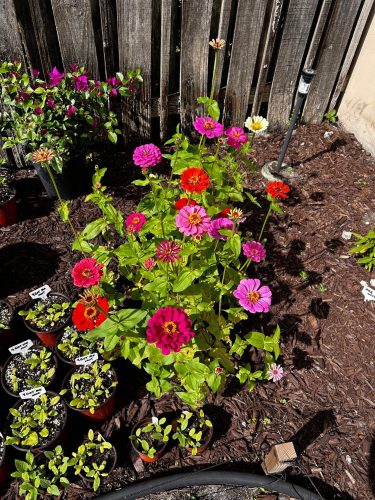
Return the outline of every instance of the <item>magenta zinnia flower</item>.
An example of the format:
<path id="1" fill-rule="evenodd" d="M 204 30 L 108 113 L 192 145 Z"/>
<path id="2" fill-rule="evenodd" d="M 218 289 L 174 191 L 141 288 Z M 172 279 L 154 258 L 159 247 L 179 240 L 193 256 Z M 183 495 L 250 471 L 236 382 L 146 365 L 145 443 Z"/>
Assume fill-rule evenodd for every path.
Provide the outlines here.
<path id="1" fill-rule="evenodd" d="M 207 232 L 210 226 L 211 219 L 207 214 L 204 208 L 198 205 L 190 205 L 182 208 L 179 212 L 176 217 L 176 225 L 181 233 L 185 234 L 187 236 L 201 236 Z"/>
<path id="2" fill-rule="evenodd" d="M 269 376 L 270 380 L 271 380 L 274 382 L 281 380 L 281 379 L 283 376 L 283 368 L 275 363 L 271 364 L 269 369 L 267 372 L 267 373 Z"/>
<path id="3" fill-rule="evenodd" d="M 266 255 L 266 251 L 264 247 L 261 243 L 254 241 L 248 241 L 242 245 L 243 252 L 245 256 L 255 262 L 259 262 L 264 259 L 265 259 Z"/>
<path id="4" fill-rule="evenodd" d="M 67 109 L 66 116 L 68 116 L 68 118 L 70 118 L 75 114 L 76 110 L 75 106 L 71 105 L 69 105 Z"/>
<path id="5" fill-rule="evenodd" d="M 125 222 L 126 228 L 131 233 L 140 231 L 147 220 L 144 214 L 142 213 L 132 213 L 127 217 Z"/>
<path id="6" fill-rule="evenodd" d="M 208 230 L 208 233 L 210 237 L 217 239 L 227 240 L 227 236 L 220 234 L 220 230 L 224 229 L 225 230 L 232 230 L 233 228 L 233 221 L 227 218 L 219 218 L 211 221 L 210 226 Z"/>
<path id="7" fill-rule="evenodd" d="M 164 262 L 170 262 L 173 264 L 175 260 L 180 258 L 179 254 L 182 250 L 178 243 L 173 241 L 167 240 L 158 244 L 156 248 L 156 257 Z"/>
<path id="8" fill-rule="evenodd" d="M 161 151 L 158 147 L 153 144 L 146 144 L 135 148 L 133 155 L 134 164 L 143 168 L 148 168 L 156 165 L 160 163 L 162 159 L 162 155 Z"/>
<path id="9" fill-rule="evenodd" d="M 87 258 L 80 261 L 73 267 L 71 275 L 73 277 L 74 285 L 77 286 L 87 288 L 93 286 L 98 285 L 103 274 L 103 264 L 98 263 L 96 259 L 92 258 Z"/>
<path id="10" fill-rule="evenodd" d="M 247 139 L 246 135 L 244 131 L 241 127 L 230 127 L 223 133 L 228 137 L 227 142 L 227 144 L 232 147 L 236 149 L 240 149 L 242 145 L 246 143 Z"/>
<path id="11" fill-rule="evenodd" d="M 80 76 L 73 76 L 74 82 L 75 90 L 82 91 L 86 92 L 89 88 L 87 75 L 82 75 Z"/>
<path id="12" fill-rule="evenodd" d="M 50 74 L 49 72 L 50 81 L 50 85 L 51 87 L 59 85 L 62 79 L 64 78 L 65 74 L 64 72 L 60 73 L 56 67 L 54 67 Z"/>
<path id="13" fill-rule="evenodd" d="M 224 126 L 211 118 L 212 117 L 198 117 L 193 123 L 194 127 L 201 135 L 205 135 L 208 138 L 221 137 L 219 136 L 223 135 Z"/>
<path id="14" fill-rule="evenodd" d="M 183 309 L 168 306 L 158 310 L 150 319 L 148 322 L 148 328 L 146 331 L 147 341 L 150 343 L 156 343 L 156 346 L 161 350 L 163 354 L 168 355 L 171 351 L 175 352 L 179 352 L 182 344 L 189 342 L 190 340 L 195 334 L 192 329 L 192 322 Z"/>
<path id="15" fill-rule="evenodd" d="M 143 264 L 144 266 L 147 270 L 151 270 L 155 267 L 156 263 L 156 261 L 151 257 L 147 259 L 146 259 Z"/>
<path id="16" fill-rule="evenodd" d="M 239 301 L 240 305 L 245 309 L 252 313 L 264 312 L 268 312 L 271 304 L 272 293 L 268 286 L 261 286 L 261 283 L 259 279 L 242 279 L 233 294 Z"/>

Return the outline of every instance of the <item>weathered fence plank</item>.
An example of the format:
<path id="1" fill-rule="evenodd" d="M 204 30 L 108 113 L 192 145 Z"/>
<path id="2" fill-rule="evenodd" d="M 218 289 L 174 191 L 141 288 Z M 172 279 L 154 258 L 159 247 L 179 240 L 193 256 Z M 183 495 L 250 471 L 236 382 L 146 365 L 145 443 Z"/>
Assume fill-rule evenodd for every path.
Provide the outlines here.
<path id="1" fill-rule="evenodd" d="M 140 135 L 141 139 L 149 139 L 151 132 L 151 44 L 152 22 L 152 0 L 144 0 L 140 2 L 136 0 L 117 0 L 117 19 L 119 43 L 119 63 L 121 70 L 139 67 L 142 71 L 143 83 L 138 93 L 131 98 L 125 98 L 123 105 L 123 120 L 126 132 L 130 130 Z"/>
<path id="2" fill-rule="evenodd" d="M 358 20 L 356 24 L 354 32 L 351 38 L 349 47 L 343 63 L 335 89 L 328 107 L 330 108 L 334 108 L 340 93 L 344 91 L 347 81 L 347 77 L 363 33 L 368 20 L 375 3 L 375 0 L 365 0 Z"/>
<path id="3" fill-rule="evenodd" d="M 105 70 L 105 76 L 108 77 L 113 76 L 118 69 L 118 52 L 117 29 L 116 3 L 112 0 L 99 0 L 101 22 L 103 46 Z"/>
<path id="4" fill-rule="evenodd" d="M 316 69 L 317 73 L 312 82 L 303 113 L 303 120 L 308 122 L 319 123 L 328 105 L 338 72 L 340 68 L 343 58 L 358 11 L 361 5 L 361 0 L 353 0 L 349 2 L 342 0 L 334 4 L 333 11 L 323 44 L 323 49 L 320 53 L 320 57 Z"/>
<path id="5" fill-rule="evenodd" d="M 318 0 L 291 0 L 289 6 L 287 13 L 274 74 L 272 84 L 268 110 L 268 119 L 272 128 L 286 128 L 293 104 L 293 101 L 303 56 L 310 31 L 314 18 L 316 9 L 318 4 Z"/>
<path id="6" fill-rule="evenodd" d="M 172 4 L 172 0 L 162 0 L 161 9 L 161 40 L 160 63 L 160 137 L 162 141 L 166 138 L 168 126 L 168 107 L 169 85 L 170 66 L 171 44 L 171 32 Z"/>
<path id="7" fill-rule="evenodd" d="M 323 2 L 320 9 L 319 16 L 317 20 L 314 32 L 312 37 L 307 55 L 305 59 L 304 67 L 309 68 L 313 68 L 314 64 L 318 51 L 319 46 L 327 21 L 332 4 L 333 0 L 323 0 Z"/>
<path id="8" fill-rule="evenodd" d="M 218 29 L 217 34 L 217 38 L 224 39 L 227 43 L 227 38 L 229 25 L 232 6 L 232 0 L 222 0 Z M 222 77 L 224 62 L 224 57 L 228 48 L 228 46 L 220 52 L 219 57 L 217 69 L 217 76 L 215 86 L 214 94 L 214 98 L 217 99 L 220 89 Z"/>
<path id="9" fill-rule="evenodd" d="M 18 28 L 18 22 L 13 1 L 9 2 L 9 0 L 0 0 L 0 56 L 1 60 L 19 61 L 24 62 L 24 55 L 22 49 L 22 44 Z"/>
<path id="10" fill-rule="evenodd" d="M 180 104 L 181 122 L 183 130 L 191 129 L 194 118 L 200 108 L 196 104 L 197 97 L 207 94 L 208 61 L 210 26 L 212 7 L 212 0 L 206 0 L 206 3 L 199 0 L 182 0 L 181 44 L 180 87 L 181 106 Z"/>
<path id="11" fill-rule="evenodd" d="M 92 14 L 90 0 L 51 0 L 63 63 L 65 67 L 71 64 L 85 65 L 95 79 L 99 77 L 99 69 L 92 18 Z"/>
<path id="12" fill-rule="evenodd" d="M 264 22 L 264 18 L 267 4 L 264 0 L 239 0 L 237 11 L 236 22 L 231 54 L 224 108 L 224 120 L 225 124 L 232 123 L 235 125 L 241 125 L 246 117 L 250 93 L 259 44 Z"/>

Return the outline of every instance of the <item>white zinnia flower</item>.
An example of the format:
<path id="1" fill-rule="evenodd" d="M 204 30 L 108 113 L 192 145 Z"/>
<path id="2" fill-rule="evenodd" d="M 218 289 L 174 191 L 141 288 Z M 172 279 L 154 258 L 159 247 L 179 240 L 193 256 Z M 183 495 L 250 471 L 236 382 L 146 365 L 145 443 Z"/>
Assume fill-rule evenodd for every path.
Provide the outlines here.
<path id="1" fill-rule="evenodd" d="M 251 117 L 248 117 L 244 123 L 245 127 L 255 134 L 263 132 L 268 128 L 269 122 L 264 118 L 260 116 L 255 116 Z"/>
<path id="2" fill-rule="evenodd" d="M 151 420 L 152 420 L 152 424 L 155 426 L 157 426 L 159 422 L 159 419 L 157 417 L 153 416 Z"/>

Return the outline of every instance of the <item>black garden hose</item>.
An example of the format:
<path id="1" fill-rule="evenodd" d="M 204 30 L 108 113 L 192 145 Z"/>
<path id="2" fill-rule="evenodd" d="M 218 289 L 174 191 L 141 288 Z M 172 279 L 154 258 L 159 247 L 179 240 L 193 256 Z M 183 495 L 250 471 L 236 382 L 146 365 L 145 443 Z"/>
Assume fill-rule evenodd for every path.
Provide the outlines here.
<path id="1" fill-rule="evenodd" d="M 285 481 L 279 478 L 239 472 L 225 471 L 201 471 L 203 472 L 184 473 L 151 479 L 127 486 L 120 490 L 115 491 L 100 497 L 100 500 L 115 500 L 134 499 L 141 498 L 149 494 L 190 487 L 201 485 L 230 485 L 239 487 L 244 486 L 252 488 L 261 487 L 265 488 L 272 492 L 283 493 L 288 495 L 295 499 L 302 500 L 324 500 L 323 497 L 304 488 Z"/>

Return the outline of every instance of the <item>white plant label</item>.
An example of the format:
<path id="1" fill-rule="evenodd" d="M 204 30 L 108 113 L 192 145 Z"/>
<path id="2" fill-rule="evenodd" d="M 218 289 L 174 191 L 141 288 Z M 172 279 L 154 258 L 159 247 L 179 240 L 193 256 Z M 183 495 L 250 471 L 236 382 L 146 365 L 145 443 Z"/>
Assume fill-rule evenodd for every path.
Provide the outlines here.
<path id="1" fill-rule="evenodd" d="M 75 364 L 78 365 L 82 365 L 84 366 L 89 365 L 98 360 L 98 353 L 92 353 L 85 356 L 77 357 L 75 360 Z"/>
<path id="2" fill-rule="evenodd" d="M 360 284 L 363 286 L 362 293 L 364 296 L 364 300 L 365 302 L 370 301 L 375 301 L 375 289 L 369 287 L 365 281 L 361 281 Z"/>
<path id="3" fill-rule="evenodd" d="M 306 83 L 302 78 L 299 83 L 298 92 L 302 94 L 307 94 L 309 90 L 310 84 L 311 83 Z"/>
<path id="4" fill-rule="evenodd" d="M 343 231 L 342 234 L 342 238 L 345 240 L 350 240 L 352 236 L 352 232 L 350 231 Z"/>
<path id="5" fill-rule="evenodd" d="M 19 393 L 20 398 L 25 400 L 28 399 L 37 399 L 42 395 L 46 393 L 46 391 L 45 387 L 41 386 L 35 388 L 23 391 Z"/>
<path id="6" fill-rule="evenodd" d="M 30 297 L 34 300 L 36 299 L 40 299 L 44 300 L 48 297 L 47 296 L 51 290 L 51 288 L 47 284 L 29 293 Z"/>
<path id="7" fill-rule="evenodd" d="M 29 339 L 25 341 L 24 341 L 9 348 L 9 352 L 13 355 L 14 354 L 21 353 L 23 354 L 27 352 L 33 344 L 33 341 Z"/>

